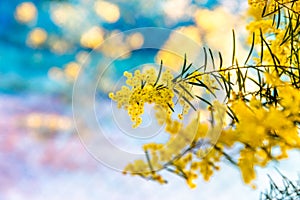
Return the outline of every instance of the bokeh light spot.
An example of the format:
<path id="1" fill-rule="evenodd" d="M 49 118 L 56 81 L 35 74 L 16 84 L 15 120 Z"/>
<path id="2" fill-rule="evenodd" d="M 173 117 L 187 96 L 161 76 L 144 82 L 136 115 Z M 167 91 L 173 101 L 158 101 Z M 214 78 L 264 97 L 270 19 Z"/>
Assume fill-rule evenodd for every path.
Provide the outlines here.
<path id="1" fill-rule="evenodd" d="M 136 49 L 141 47 L 142 46 L 144 42 L 144 38 L 142 34 L 140 33 L 134 33 L 130 35 L 129 35 L 126 40 L 127 40 L 127 42 L 131 47 L 132 49 Z"/>
<path id="2" fill-rule="evenodd" d="M 14 15 L 16 20 L 20 23 L 29 23 L 36 19 L 37 15 L 37 10 L 35 6 L 32 2 L 24 2 L 20 4 L 16 7 L 16 9 Z"/>
<path id="3" fill-rule="evenodd" d="M 84 33 L 82 35 L 80 41 L 81 45 L 88 48 L 94 48 L 101 44 L 103 40 L 104 32 L 100 27 L 95 26 L 91 28 Z"/>
<path id="4" fill-rule="evenodd" d="M 178 37 L 178 33 L 176 34 L 171 34 L 170 36 L 164 45 L 165 46 L 158 53 L 156 57 L 156 62 L 159 63 L 162 59 L 164 63 L 164 64 L 169 67 L 176 71 L 180 69 L 183 59 L 182 55 L 186 54 L 188 51 L 188 55 L 189 59 L 193 60 L 197 55 L 199 53 L 199 49 L 192 49 L 196 46 L 186 46 L 186 41 L 181 38 L 183 37 Z M 189 26 L 185 27 L 180 27 L 176 29 L 176 31 L 188 37 L 200 46 L 202 43 L 201 35 L 198 28 L 194 26 Z M 180 53 L 181 51 L 181 55 L 177 55 L 172 52 L 164 51 L 163 49 L 177 49 Z M 181 48 L 181 47 L 185 47 L 186 48 Z"/>
<path id="5" fill-rule="evenodd" d="M 94 3 L 94 8 L 98 16 L 102 18 L 104 20 L 109 23 L 113 23 L 119 20 L 120 16 L 120 11 L 118 6 L 112 3 L 105 1 L 98 1 Z"/>
<path id="6" fill-rule="evenodd" d="M 75 80 L 76 79 L 80 69 L 80 65 L 78 63 L 74 62 L 71 62 L 67 64 L 65 68 L 65 74 L 67 77 L 68 78 L 72 80 Z"/>
<path id="7" fill-rule="evenodd" d="M 36 28 L 34 29 L 28 34 L 27 41 L 26 40 L 28 46 L 35 48 L 40 46 L 45 43 L 45 42 L 47 38 L 47 33 L 44 29 L 40 28 Z"/>
<path id="8" fill-rule="evenodd" d="M 69 44 L 64 40 L 58 39 L 54 40 L 52 43 L 51 41 L 51 45 L 50 47 L 51 51 L 55 53 L 60 55 L 65 53 L 71 48 Z"/>
<path id="9" fill-rule="evenodd" d="M 51 79 L 56 81 L 63 80 L 64 76 L 64 74 L 62 70 L 60 68 L 56 67 L 53 67 L 49 69 L 48 73 L 48 77 Z"/>

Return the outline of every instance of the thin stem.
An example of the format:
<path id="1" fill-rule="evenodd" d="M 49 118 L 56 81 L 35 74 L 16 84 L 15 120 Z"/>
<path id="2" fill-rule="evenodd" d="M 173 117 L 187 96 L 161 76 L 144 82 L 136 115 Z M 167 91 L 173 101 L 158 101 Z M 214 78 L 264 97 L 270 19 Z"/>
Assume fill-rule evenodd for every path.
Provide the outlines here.
<path id="1" fill-rule="evenodd" d="M 233 67 L 233 66 L 223 69 L 209 71 L 203 72 L 199 74 L 193 76 L 189 76 L 185 78 L 179 80 L 177 83 L 183 81 L 190 80 L 188 79 L 196 78 L 203 75 L 208 74 L 216 73 L 225 72 L 233 70 L 241 69 L 258 68 L 276 68 L 276 67 L 293 69 L 298 70 L 298 68 L 296 67 L 281 65 L 255 65 L 247 65 L 249 66 L 245 66 Z M 263 72 L 262 69 L 261 71 Z"/>

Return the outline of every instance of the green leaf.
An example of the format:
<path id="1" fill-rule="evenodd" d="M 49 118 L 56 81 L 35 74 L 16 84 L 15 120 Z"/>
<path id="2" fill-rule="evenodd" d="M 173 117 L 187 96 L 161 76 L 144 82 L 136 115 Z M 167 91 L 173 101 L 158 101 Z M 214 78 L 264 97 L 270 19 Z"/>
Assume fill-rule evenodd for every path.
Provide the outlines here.
<path id="1" fill-rule="evenodd" d="M 176 89 L 173 89 L 175 93 L 176 93 L 188 103 L 196 112 L 197 110 L 194 106 L 186 97 L 181 95 Z"/>
<path id="2" fill-rule="evenodd" d="M 168 107 L 173 111 L 171 112 L 175 112 L 171 105 L 168 103 L 167 102 Z"/>
<path id="3" fill-rule="evenodd" d="M 184 73 L 185 73 L 191 68 L 192 64 L 191 62 L 185 70 Z M 191 74 L 187 73 L 184 77 L 185 78 Z"/>
<path id="4" fill-rule="evenodd" d="M 260 62 L 262 65 L 263 61 L 263 52 L 264 50 L 263 45 L 264 47 L 263 42 L 263 38 L 261 28 L 260 30 L 261 44 L 261 49 Z"/>
<path id="5" fill-rule="evenodd" d="M 232 60 L 232 66 L 234 66 L 235 54 L 235 53 L 236 49 L 235 51 L 236 46 L 235 42 L 236 38 L 235 40 L 235 34 L 234 30 L 232 30 L 233 38 L 233 47 Z"/>
<path id="6" fill-rule="evenodd" d="M 245 65 L 246 65 L 249 59 L 252 54 L 254 48 L 255 40 L 255 34 L 253 31 L 252 38 L 252 42 L 250 50 L 246 60 L 244 64 Z"/>
<path id="7" fill-rule="evenodd" d="M 218 53 L 219 55 L 220 62 L 219 69 L 221 69 L 222 68 L 223 62 L 222 56 L 220 52 Z"/>
<path id="8" fill-rule="evenodd" d="M 180 84 L 179 85 L 190 97 L 194 98 L 194 97 L 185 87 Z"/>
<path id="9" fill-rule="evenodd" d="M 196 80 L 200 83 L 190 82 L 186 82 L 189 84 L 197 86 L 203 87 L 209 91 L 215 98 L 217 98 L 213 91 L 211 91 L 211 89 L 200 80 L 196 78 Z"/>
<path id="10" fill-rule="evenodd" d="M 209 105 L 212 106 L 212 104 L 208 101 L 201 97 L 197 95 L 195 95 L 197 98 Z"/>
<path id="11" fill-rule="evenodd" d="M 266 41 L 263 36 L 262 30 L 260 28 L 260 34 L 262 42 L 266 44 L 264 45 L 266 45 L 269 52 L 272 58 L 275 69 L 278 75 L 278 73 L 279 73 L 277 65 L 277 61 L 278 63 L 279 64 L 280 64 L 279 60 L 276 56 L 274 53 L 273 55 L 273 53 L 270 46 Z"/>
<path id="12" fill-rule="evenodd" d="M 162 59 L 161 61 L 159 71 L 157 78 L 154 84 L 155 87 L 158 82 L 160 78 L 162 70 L 163 63 Z"/>
<path id="13" fill-rule="evenodd" d="M 185 72 L 186 64 L 187 64 L 186 53 L 184 56 L 184 61 L 182 69 L 181 76 L 182 77 Z"/>
<path id="14" fill-rule="evenodd" d="M 222 77 L 219 77 L 215 74 L 213 73 L 211 74 L 218 83 L 222 89 L 224 89 L 222 84 L 221 83 L 219 79 Z"/>
<path id="15" fill-rule="evenodd" d="M 150 157 L 148 152 L 146 149 L 145 153 L 148 164 L 148 165 L 150 169 L 152 174 L 154 173 L 154 171 L 152 165 L 150 161 Z"/>
<path id="16" fill-rule="evenodd" d="M 207 48 L 203 47 L 204 53 L 204 71 L 206 71 L 207 65 L 207 54 L 206 49 Z"/>
<path id="17" fill-rule="evenodd" d="M 236 120 L 236 122 L 240 122 L 239 121 L 236 115 L 228 105 L 227 106 L 227 107 L 233 117 L 234 120 Z M 228 112 L 227 111 L 227 113 L 228 113 Z"/>
<path id="18" fill-rule="evenodd" d="M 209 47 L 210 58 L 211 56 L 213 67 L 214 70 L 215 68 L 215 64 L 213 54 L 210 48 Z"/>

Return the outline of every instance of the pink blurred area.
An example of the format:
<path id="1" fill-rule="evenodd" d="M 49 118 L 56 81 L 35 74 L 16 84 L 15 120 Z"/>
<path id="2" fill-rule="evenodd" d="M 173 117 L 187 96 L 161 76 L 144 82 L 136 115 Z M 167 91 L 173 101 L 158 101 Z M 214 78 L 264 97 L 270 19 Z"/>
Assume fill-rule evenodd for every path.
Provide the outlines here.
<path id="1" fill-rule="evenodd" d="M 83 171 L 90 173 L 94 172 L 97 168 L 97 162 L 90 156 L 81 143 L 72 124 L 72 117 L 71 112 L 62 100 L 56 97 L 34 96 L 27 96 L 1 95 L 0 98 L 0 199 L 2 200 L 1 195 L 12 189 L 19 191 L 36 191 L 40 182 L 44 177 Z M 69 124 L 66 126 L 64 122 Z"/>

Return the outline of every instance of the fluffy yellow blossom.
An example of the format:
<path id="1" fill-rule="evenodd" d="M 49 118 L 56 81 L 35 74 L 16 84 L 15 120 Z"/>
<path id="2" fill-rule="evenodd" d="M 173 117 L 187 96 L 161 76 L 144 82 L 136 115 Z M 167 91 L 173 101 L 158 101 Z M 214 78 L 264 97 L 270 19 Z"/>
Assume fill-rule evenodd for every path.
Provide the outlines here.
<path id="1" fill-rule="evenodd" d="M 127 110 L 129 115 L 134 123 L 133 126 L 135 128 L 139 126 L 142 122 L 141 116 L 144 111 L 144 103 L 154 104 L 159 107 L 165 111 L 170 115 L 171 113 L 170 107 L 173 108 L 174 106 L 173 100 L 174 94 L 172 90 L 173 86 L 173 76 L 169 70 L 164 71 L 160 77 L 156 74 L 154 68 L 151 68 L 142 73 L 138 69 L 132 74 L 128 72 L 123 73 L 126 78 L 127 76 L 126 84 L 129 86 L 122 86 L 121 90 L 120 90 L 115 93 L 110 93 L 109 96 L 111 99 L 117 102 L 119 108 L 123 108 Z"/>
<path id="2" fill-rule="evenodd" d="M 253 180 L 256 176 L 254 169 L 254 164 L 256 161 L 254 156 L 254 152 L 253 152 L 249 149 L 243 149 L 240 154 L 240 159 L 239 157 L 238 165 L 240 168 L 244 182 L 248 184 Z"/>
<path id="3" fill-rule="evenodd" d="M 297 126 L 294 123 L 293 116 L 288 106 L 284 111 L 280 108 L 272 105 L 267 108 L 262 106 L 262 103 L 258 103 L 257 99 L 252 98 L 249 104 L 248 104 L 241 100 L 234 102 L 231 108 L 236 114 L 239 121 L 234 129 L 223 130 L 218 143 L 226 145 L 227 147 L 231 147 L 236 143 L 244 144 L 244 148 L 240 149 L 240 157 L 238 161 L 238 165 L 241 171 L 244 182 L 249 184 L 256 177 L 254 167 L 257 166 L 266 166 L 270 161 L 282 159 L 288 157 L 287 150 L 300 147 L 300 137 Z M 271 76 L 267 78 L 268 82 L 278 85 L 283 84 L 283 82 Z M 286 86 L 279 89 L 279 94 L 284 94 L 284 90 L 292 90 L 287 86 Z M 282 95 L 282 102 L 285 107 L 285 98 L 291 98 L 287 95 Z M 280 150 L 279 154 L 274 154 L 274 149 Z M 293 95 L 299 94 L 299 90 L 294 90 L 295 94 Z M 297 109 L 299 114 L 299 106 Z M 295 111 L 295 108 L 291 109 Z"/>
<path id="4" fill-rule="evenodd" d="M 169 118 L 166 119 L 166 126 L 165 128 L 166 132 L 170 134 L 169 140 L 164 144 L 152 143 L 146 144 L 142 147 L 147 153 L 151 167 L 151 168 L 157 172 L 162 169 L 167 168 L 182 177 L 185 178 L 186 182 L 190 188 L 196 188 L 194 181 L 198 176 L 198 174 L 202 174 L 203 178 L 208 181 L 212 175 L 214 171 L 220 168 L 215 164 L 221 160 L 223 148 L 221 144 L 212 145 L 213 141 L 212 137 L 208 136 L 208 134 L 217 130 L 210 126 L 206 123 L 200 122 L 199 114 L 194 116 L 186 126 L 180 121 Z M 134 175 L 144 176 L 148 177 L 153 175 L 147 173 L 134 174 L 134 170 L 139 170 L 142 166 L 149 170 L 150 166 L 145 167 L 145 162 L 137 161 L 139 162 L 134 162 L 128 165 L 125 170 L 126 171 Z M 215 127 L 219 124 L 223 125 L 223 121 L 220 119 L 223 115 L 224 109 L 219 102 L 214 102 L 215 108 L 214 114 L 216 121 Z"/>

